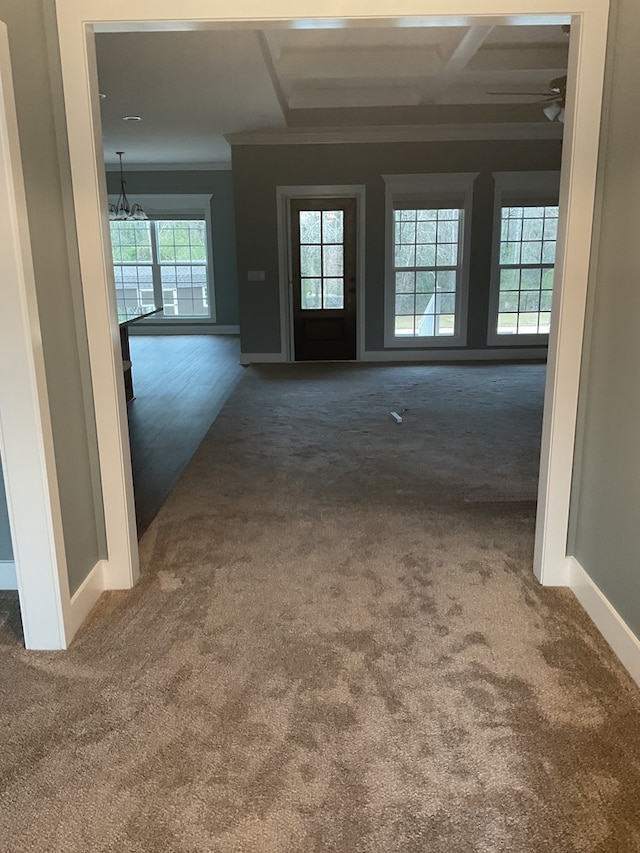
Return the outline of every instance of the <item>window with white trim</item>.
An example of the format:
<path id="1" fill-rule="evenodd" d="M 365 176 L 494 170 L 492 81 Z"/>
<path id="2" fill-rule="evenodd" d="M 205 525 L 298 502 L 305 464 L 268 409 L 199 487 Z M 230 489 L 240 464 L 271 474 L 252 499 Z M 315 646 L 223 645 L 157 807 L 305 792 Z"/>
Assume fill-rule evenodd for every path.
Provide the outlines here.
<path id="1" fill-rule="evenodd" d="M 385 346 L 438 346 L 464 343 L 466 318 L 463 309 L 466 304 L 471 188 L 475 175 L 417 175 L 385 176 L 387 203 L 387 259 L 385 316 Z"/>
<path id="2" fill-rule="evenodd" d="M 558 222 L 557 194 L 559 177 L 558 173 L 509 173 L 496 176 L 494 271 L 493 269 L 489 338 L 490 343 L 536 342 L 545 341 L 550 330 Z"/>
<path id="3" fill-rule="evenodd" d="M 114 275 L 118 310 L 122 315 L 163 308 L 162 319 L 193 320 L 213 317 L 210 206 L 210 196 L 187 195 L 157 196 L 137 196 L 149 216 L 149 220 L 110 221 Z"/>
<path id="4" fill-rule="evenodd" d="M 447 209 L 408 208 L 394 209 L 394 276 L 395 284 L 394 333 L 396 337 L 415 337 L 452 336 L 455 330 L 455 299 L 458 283 L 461 252 L 460 235 L 463 211 L 456 208 Z"/>
<path id="5" fill-rule="evenodd" d="M 497 324 L 497 335 L 548 334 L 550 330 L 551 312 L 558 216 L 558 206 L 547 205 L 543 206 L 522 204 L 522 206 L 502 206 L 501 211 L 501 225 L 499 271 L 499 298 Z"/>
<path id="6" fill-rule="evenodd" d="M 145 310 L 163 307 L 163 317 L 210 317 L 206 223 L 203 219 L 155 219 L 143 221 L 114 221 L 110 222 L 117 299 L 119 308 L 129 309 L 139 306 Z"/>

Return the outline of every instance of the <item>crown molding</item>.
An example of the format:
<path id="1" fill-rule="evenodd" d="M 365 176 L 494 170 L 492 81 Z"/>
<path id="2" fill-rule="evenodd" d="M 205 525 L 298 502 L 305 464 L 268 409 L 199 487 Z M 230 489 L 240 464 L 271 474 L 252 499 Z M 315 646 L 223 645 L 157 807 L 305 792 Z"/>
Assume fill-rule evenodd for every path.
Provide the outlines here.
<path id="1" fill-rule="evenodd" d="M 526 123 L 437 125 L 396 127 L 310 129 L 293 131 L 269 130 L 243 132 L 225 135 L 226 140 L 232 145 L 291 145 L 357 143 L 412 142 L 503 140 L 562 140 L 562 126 L 554 122 L 531 122 Z"/>
<path id="2" fill-rule="evenodd" d="M 133 172 L 184 171 L 231 171 L 231 163 L 230 162 L 196 162 L 192 163 L 188 162 L 178 163 L 147 163 L 141 164 L 131 163 L 127 163 L 125 167 L 125 178 Z M 111 163 L 105 165 L 105 172 L 119 172 L 119 164 Z"/>
<path id="3" fill-rule="evenodd" d="M 562 140 L 563 126 L 556 122 L 531 122 L 525 123 L 466 124 L 450 125 L 428 125 L 397 127 L 343 128 L 313 128 L 302 130 L 260 130 L 226 134 L 225 139 L 231 145 L 290 145 L 364 143 L 512 140 Z M 136 172 L 213 171 L 231 171 L 231 162 L 183 162 L 179 163 L 127 163 L 126 176 Z M 119 164 L 105 164 L 105 172 L 119 172 Z"/>

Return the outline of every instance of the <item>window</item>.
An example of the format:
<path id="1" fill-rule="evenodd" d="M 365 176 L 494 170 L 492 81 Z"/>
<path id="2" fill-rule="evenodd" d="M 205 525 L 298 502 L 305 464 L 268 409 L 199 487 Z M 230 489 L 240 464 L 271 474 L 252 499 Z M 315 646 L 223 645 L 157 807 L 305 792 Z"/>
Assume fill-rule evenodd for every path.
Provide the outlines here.
<path id="1" fill-rule="evenodd" d="M 207 251 L 206 224 L 204 220 L 161 220 L 155 222 L 157 252 L 159 267 L 163 310 L 164 316 L 210 316 L 207 282 Z"/>
<path id="2" fill-rule="evenodd" d="M 140 310 L 149 311 L 163 307 L 162 319 L 185 321 L 213 318 L 212 287 L 210 195 L 136 195 L 135 201 L 140 201 L 150 218 L 146 221 L 110 221 L 115 283 L 118 311 L 125 314 Z"/>
<path id="3" fill-rule="evenodd" d="M 558 230 L 558 206 L 559 172 L 538 172 L 534 173 L 500 173 L 495 175 L 496 183 L 494 229 L 494 261 L 492 277 L 489 340 L 491 344 L 536 343 L 545 342 L 550 330 L 557 234 Z"/>
<path id="4" fill-rule="evenodd" d="M 162 306 L 164 317 L 210 317 L 210 311 L 208 290 L 206 221 L 200 219 L 160 220 L 142 221 L 114 221 L 110 222 L 117 299 L 119 308 L 127 309 L 140 307 L 147 311 Z"/>
<path id="5" fill-rule="evenodd" d="M 119 311 L 135 310 L 139 307 L 145 311 L 155 310 L 156 305 L 153 276 L 153 253 L 151 243 L 151 223 L 147 221 L 112 221 L 110 224 L 117 304 Z"/>
<path id="6" fill-rule="evenodd" d="M 551 310 L 558 217 L 558 206 L 502 206 L 501 215 L 499 293 L 497 335 L 548 334 L 550 329 Z"/>
<path id="7" fill-rule="evenodd" d="M 455 320 L 455 299 L 461 252 L 459 238 L 462 209 L 394 209 L 395 337 L 427 337 L 454 334 Z"/>
<path id="8" fill-rule="evenodd" d="M 387 260 L 385 346 L 438 346 L 464 343 L 465 305 L 467 281 L 471 186 L 475 175 L 406 175 L 385 177 L 387 192 Z"/>
<path id="9" fill-rule="evenodd" d="M 344 210 L 299 210 L 299 234 L 301 297 L 301 310 L 336 309 L 344 309 Z"/>

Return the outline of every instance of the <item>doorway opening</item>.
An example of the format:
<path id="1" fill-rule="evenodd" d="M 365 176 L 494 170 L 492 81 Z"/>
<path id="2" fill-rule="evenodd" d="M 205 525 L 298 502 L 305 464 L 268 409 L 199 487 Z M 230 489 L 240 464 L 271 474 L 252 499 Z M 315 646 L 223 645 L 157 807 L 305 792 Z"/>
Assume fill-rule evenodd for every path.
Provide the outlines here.
<path id="1" fill-rule="evenodd" d="M 277 187 L 277 219 L 282 348 L 286 361 L 347 361 L 360 359 L 364 346 L 365 188 L 360 186 Z"/>
<path id="2" fill-rule="evenodd" d="M 566 583 L 566 542 L 580 361 L 600 117 L 594 103 L 600 105 L 606 40 L 607 2 L 599 4 L 553 0 L 548 20 L 572 24 L 560 207 L 558 281 L 563 284 L 555 298 L 555 326 L 550 337 L 548 378 L 546 391 L 539 492 L 535 572 L 544 583 Z M 76 198 L 76 213 L 83 279 L 87 284 L 86 301 L 90 343 L 96 362 L 110 350 L 111 320 L 104 312 L 104 291 L 111 285 L 105 267 L 103 231 L 104 185 L 101 156 L 90 142 L 97 130 L 97 91 L 86 82 L 93 75 L 87 64 L 87 46 L 91 57 L 92 32 L 86 21 L 101 21 L 100 27 L 164 29 L 192 24 L 216 27 L 221 21 L 203 16 L 204 5 L 196 0 L 182 5 L 176 17 L 169 20 L 164 6 L 162 24 L 158 24 L 148 3 L 133 2 L 117 15 L 105 0 L 93 0 L 79 10 L 76 3 L 59 3 L 58 16 L 71 159 L 74 185 L 84 189 Z M 111 364 L 109 371 L 96 367 L 94 382 L 102 456 L 113 467 L 113 460 L 121 458 L 122 404 Z M 125 460 L 119 477 L 110 476 L 104 500 L 112 531 L 114 564 L 131 563 L 131 537 L 126 525 L 131 511 L 127 501 L 129 472 Z M 486 0 L 483 6 L 462 4 L 454 23 L 487 23 L 493 20 L 515 24 L 515 17 L 504 18 L 504 4 Z M 278 18 L 278 9 L 255 1 L 233 25 L 251 27 L 268 15 L 271 20 Z M 514 0 L 510 13 L 523 23 L 540 9 L 535 0 Z M 359 18 L 347 19 L 343 3 L 323 8 L 323 16 L 338 15 L 336 26 L 358 26 Z M 434 24 L 451 23 L 449 2 L 430 4 L 429 15 L 441 15 Z M 394 16 L 395 10 L 385 1 L 374 9 L 376 17 Z M 287 323 L 281 325 L 281 333 L 287 336 Z"/>

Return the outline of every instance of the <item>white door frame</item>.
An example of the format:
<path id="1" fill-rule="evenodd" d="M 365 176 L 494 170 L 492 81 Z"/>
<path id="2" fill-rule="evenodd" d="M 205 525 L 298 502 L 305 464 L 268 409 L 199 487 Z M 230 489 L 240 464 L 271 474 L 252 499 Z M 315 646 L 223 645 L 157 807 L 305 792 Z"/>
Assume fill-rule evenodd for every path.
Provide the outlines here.
<path id="1" fill-rule="evenodd" d="M 126 412 L 119 374 L 120 364 L 106 213 L 106 196 L 93 31 L 173 30 L 202 26 L 265 27 L 287 21 L 330 19 L 333 26 L 355 24 L 362 19 L 382 19 L 405 26 L 412 17 L 436 25 L 562 23 L 572 22 L 560 198 L 561 212 L 556 266 L 560 285 L 554 294 L 552 331 L 550 335 L 539 486 L 534 571 L 543 584 L 566 585 L 568 581 L 567 537 L 586 292 L 591 242 L 609 0 L 413 0 L 323 0 L 247 0 L 233 6 L 222 0 L 99 0 L 56 0 L 70 157 L 96 411 L 109 556 L 105 573 L 106 585 L 131 583 L 137 572 L 137 548 L 133 510 L 130 462 L 126 445 Z"/>
<path id="2" fill-rule="evenodd" d="M 0 279 L 2 283 L 3 304 L 0 313 L 0 443 L 24 639 L 27 649 L 64 649 L 74 633 L 57 478 L 28 223 L 11 69 L 7 28 L 0 21 Z"/>
<path id="3" fill-rule="evenodd" d="M 294 360 L 294 319 L 292 281 L 292 262 L 291 215 L 290 202 L 294 199 L 347 198 L 356 200 L 356 360 L 362 360 L 364 351 L 365 281 L 365 213 L 366 189 L 364 185 L 320 185 L 318 186 L 279 186 L 276 189 L 280 306 L 281 348 L 285 361 L 289 362 Z"/>

